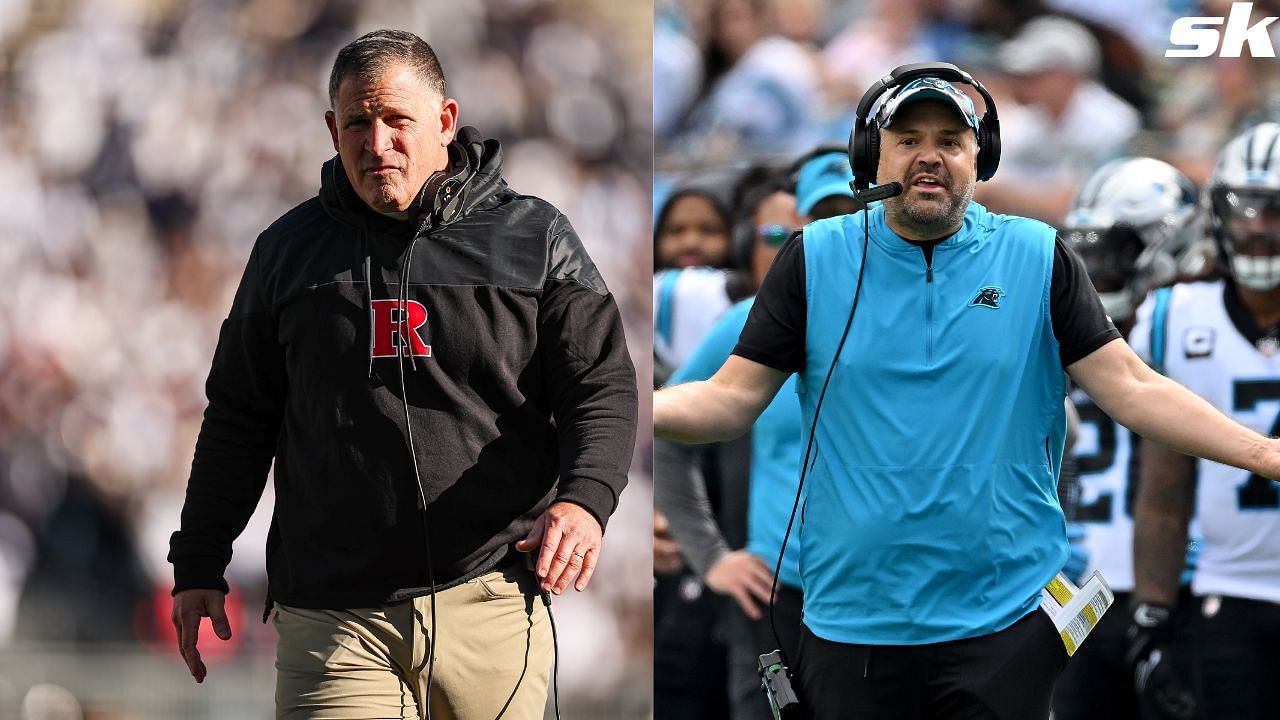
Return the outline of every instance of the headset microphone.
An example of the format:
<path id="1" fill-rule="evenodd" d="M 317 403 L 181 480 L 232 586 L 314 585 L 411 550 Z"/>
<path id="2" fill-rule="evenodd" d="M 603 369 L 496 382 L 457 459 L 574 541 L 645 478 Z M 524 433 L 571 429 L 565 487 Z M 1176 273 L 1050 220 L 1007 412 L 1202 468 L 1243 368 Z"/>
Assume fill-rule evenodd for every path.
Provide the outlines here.
<path id="1" fill-rule="evenodd" d="M 882 185 L 878 185 L 869 189 L 863 190 L 859 190 L 855 189 L 854 195 L 856 199 L 865 206 L 873 202 L 885 200 L 900 195 L 903 191 L 903 185 L 898 182 L 891 182 Z"/>

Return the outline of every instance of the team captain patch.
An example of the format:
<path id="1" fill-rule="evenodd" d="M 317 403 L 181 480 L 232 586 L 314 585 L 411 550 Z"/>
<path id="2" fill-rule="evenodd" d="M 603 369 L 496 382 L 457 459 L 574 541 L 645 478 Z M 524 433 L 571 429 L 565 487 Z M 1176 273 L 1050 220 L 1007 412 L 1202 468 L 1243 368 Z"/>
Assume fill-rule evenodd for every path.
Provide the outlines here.
<path id="1" fill-rule="evenodd" d="M 1184 331 L 1183 340 L 1184 356 L 1188 359 L 1207 357 L 1211 355 L 1213 351 L 1215 338 L 1215 330 L 1210 327 L 1189 327 Z"/>

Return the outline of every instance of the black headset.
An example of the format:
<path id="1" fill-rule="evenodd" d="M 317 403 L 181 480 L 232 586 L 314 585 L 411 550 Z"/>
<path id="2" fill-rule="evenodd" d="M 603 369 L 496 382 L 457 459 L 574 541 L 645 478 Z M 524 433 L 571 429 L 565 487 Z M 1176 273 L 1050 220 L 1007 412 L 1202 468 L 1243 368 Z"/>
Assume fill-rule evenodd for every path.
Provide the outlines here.
<path id="1" fill-rule="evenodd" d="M 427 180 L 415 200 L 417 204 L 412 210 L 417 217 L 431 220 L 432 227 L 452 223 L 459 215 L 463 206 L 463 190 L 475 176 L 483 153 L 483 139 L 474 127 L 464 126 L 459 129 L 453 142 L 447 147 L 448 159 L 446 167 L 433 173 Z"/>
<path id="2" fill-rule="evenodd" d="M 999 122 L 994 100 L 984 86 L 965 71 L 950 63 L 924 62 L 899 66 L 868 89 L 857 106 L 855 124 L 849 140 L 848 151 L 856 189 L 865 190 L 875 181 L 879 156 L 880 130 L 877 120 L 869 115 L 872 107 L 879 98 L 895 88 L 900 88 L 914 80 L 924 77 L 935 77 L 942 80 L 969 85 L 982 96 L 986 110 L 978 123 L 977 134 L 979 149 L 977 160 L 977 181 L 987 181 L 994 175 L 999 164 L 1000 154 Z"/>

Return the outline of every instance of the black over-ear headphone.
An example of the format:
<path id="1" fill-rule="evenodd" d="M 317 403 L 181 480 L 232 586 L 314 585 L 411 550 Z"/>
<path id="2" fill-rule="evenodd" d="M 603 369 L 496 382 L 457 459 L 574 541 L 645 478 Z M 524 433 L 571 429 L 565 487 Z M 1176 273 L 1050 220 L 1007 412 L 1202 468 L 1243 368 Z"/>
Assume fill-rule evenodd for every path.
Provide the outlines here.
<path id="1" fill-rule="evenodd" d="M 894 88 L 901 88 L 913 80 L 923 77 L 935 77 L 946 81 L 970 85 L 982 96 L 986 109 L 978 124 L 977 135 L 979 150 L 977 161 L 977 181 L 987 181 L 993 176 L 999 164 L 1000 152 L 999 123 L 994 100 L 984 86 L 965 71 L 950 63 L 925 62 L 899 66 L 868 89 L 857 106 L 855 124 L 850 137 L 848 150 L 856 188 L 865 191 L 875 180 L 879 156 L 880 129 L 875 118 L 868 115 L 877 100 Z"/>
<path id="2" fill-rule="evenodd" d="M 417 198 L 417 208 L 414 214 L 420 217 L 429 217 L 434 226 L 447 224 L 453 221 L 462 209 L 464 195 L 462 191 L 475 175 L 483 152 L 483 139 L 474 127 L 466 126 L 459 129 L 454 141 L 448 147 L 448 163 L 445 169 L 434 172 L 426 181 Z"/>

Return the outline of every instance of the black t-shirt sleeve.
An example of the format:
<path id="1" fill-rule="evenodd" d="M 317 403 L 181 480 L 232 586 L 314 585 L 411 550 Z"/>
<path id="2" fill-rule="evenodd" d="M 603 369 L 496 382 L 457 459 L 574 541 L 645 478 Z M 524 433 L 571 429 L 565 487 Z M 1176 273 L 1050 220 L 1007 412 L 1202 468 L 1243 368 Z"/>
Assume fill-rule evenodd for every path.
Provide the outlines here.
<path id="1" fill-rule="evenodd" d="M 1055 241 L 1050 302 L 1050 309 L 1053 331 L 1060 345 L 1059 354 L 1064 368 L 1085 357 L 1105 344 L 1122 336 L 1106 313 L 1081 259 L 1071 251 L 1059 235 Z"/>
<path id="2" fill-rule="evenodd" d="M 805 265 L 801 232 L 796 232 L 780 251 L 763 283 L 734 352 L 738 355 L 785 372 L 795 372 L 803 370 L 807 311 Z M 1103 308 L 1082 262 L 1059 237 L 1055 241 L 1050 307 L 1053 331 L 1060 345 L 1060 360 L 1065 367 L 1083 358 L 1109 341 L 1122 337 Z"/>
<path id="3" fill-rule="evenodd" d="M 795 372 L 803 369 L 805 362 L 805 340 L 807 311 L 805 261 L 803 250 L 802 231 L 796 231 L 780 250 L 762 284 L 733 354 L 752 360 L 784 372 Z"/>

